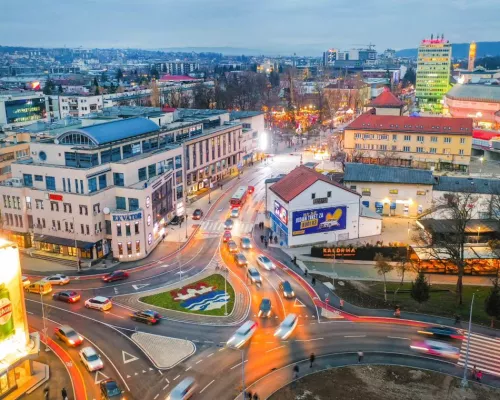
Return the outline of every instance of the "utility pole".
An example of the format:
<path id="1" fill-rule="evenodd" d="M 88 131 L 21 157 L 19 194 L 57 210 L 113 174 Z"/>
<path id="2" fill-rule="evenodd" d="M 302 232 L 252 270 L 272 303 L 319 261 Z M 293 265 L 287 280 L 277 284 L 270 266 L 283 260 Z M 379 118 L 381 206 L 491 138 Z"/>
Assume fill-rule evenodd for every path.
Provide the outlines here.
<path id="1" fill-rule="evenodd" d="M 46 352 L 50 351 L 50 349 L 48 345 L 48 333 L 46 323 L 45 313 L 45 309 L 42 292 L 40 292 L 40 296 L 42 311 L 43 330 L 45 337 L 45 346 L 46 344 L 45 350 Z"/>
<path id="2" fill-rule="evenodd" d="M 461 382 L 461 386 L 465 388 L 466 387 L 468 386 L 467 374 L 468 370 L 469 352 L 470 347 L 471 325 L 473 307 L 475 295 L 475 291 L 472 296 L 470 312 L 469 324 L 467 340 L 466 354 L 465 358 L 464 369 L 463 378 Z"/>

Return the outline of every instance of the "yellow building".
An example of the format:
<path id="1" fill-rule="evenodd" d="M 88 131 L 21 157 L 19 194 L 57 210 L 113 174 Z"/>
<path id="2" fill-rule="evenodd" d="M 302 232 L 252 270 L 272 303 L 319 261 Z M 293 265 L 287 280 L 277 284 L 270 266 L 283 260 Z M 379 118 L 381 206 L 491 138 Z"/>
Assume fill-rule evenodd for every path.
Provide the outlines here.
<path id="1" fill-rule="evenodd" d="M 388 165 L 440 170 L 458 170 L 466 172 L 470 163 L 473 126 L 471 118 L 413 117 L 378 115 L 364 113 L 345 128 L 344 147 L 348 161 Z"/>
<path id="2" fill-rule="evenodd" d="M 11 164 L 15 161 L 29 156 L 30 154 L 29 147 L 31 138 L 29 133 L 23 133 L 9 132 L 0 136 L 0 183 L 11 177 Z"/>

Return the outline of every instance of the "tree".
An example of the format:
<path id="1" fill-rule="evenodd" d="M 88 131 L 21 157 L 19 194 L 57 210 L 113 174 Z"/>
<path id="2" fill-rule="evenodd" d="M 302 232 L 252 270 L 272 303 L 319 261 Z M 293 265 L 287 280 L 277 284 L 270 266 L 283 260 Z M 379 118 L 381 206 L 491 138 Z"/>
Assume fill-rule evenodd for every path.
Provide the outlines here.
<path id="1" fill-rule="evenodd" d="M 403 78 L 403 86 L 405 87 L 416 84 L 416 73 L 414 69 L 415 68 L 409 67 L 406 72 Z"/>
<path id="2" fill-rule="evenodd" d="M 427 301 L 430 296 L 429 292 L 430 290 L 430 286 L 423 272 L 421 270 L 412 284 L 410 294 L 413 299 L 420 304 Z"/>
<path id="3" fill-rule="evenodd" d="M 121 68 L 118 68 L 117 72 L 116 73 L 116 78 L 119 82 L 120 81 L 123 79 L 123 72 Z M 136 69 L 136 73 L 137 75 L 137 71 Z"/>
<path id="4" fill-rule="evenodd" d="M 418 264 L 414 263 L 411 259 L 404 256 L 400 257 L 398 256 L 393 259 L 396 263 L 395 268 L 398 274 L 401 278 L 400 284 L 394 293 L 393 300 L 394 302 L 396 297 L 399 290 L 400 290 L 404 283 L 406 272 L 413 270 L 418 272 Z"/>
<path id="5" fill-rule="evenodd" d="M 64 92 L 63 88 L 61 84 L 59 84 L 58 89 L 58 93 L 61 94 Z"/>
<path id="6" fill-rule="evenodd" d="M 55 85 L 53 81 L 49 78 L 46 82 L 44 87 L 43 89 L 43 93 L 46 95 L 52 95 L 54 91 L 55 87 Z"/>
<path id="7" fill-rule="evenodd" d="M 491 317 L 491 328 L 494 328 L 494 322 L 496 319 L 500 319 L 500 292 L 499 277 L 497 272 L 497 276 L 492 280 L 493 286 L 490 290 L 489 294 L 485 300 L 485 310 L 487 314 Z"/>
<path id="8" fill-rule="evenodd" d="M 108 77 L 106 72 L 102 72 L 101 75 L 101 82 L 105 82 L 108 81 Z"/>
<path id="9" fill-rule="evenodd" d="M 151 106 L 154 107 L 160 107 L 160 95 L 159 90 L 156 79 L 153 79 L 150 86 L 151 92 Z"/>
<path id="10" fill-rule="evenodd" d="M 375 267 L 379 275 L 383 275 L 384 285 L 384 299 L 387 303 L 387 290 L 386 283 L 387 285 L 386 278 L 386 274 L 390 272 L 394 269 L 393 265 L 389 264 L 386 258 L 380 253 L 376 253 L 374 260 L 376 262 Z"/>
<path id="11" fill-rule="evenodd" d="M 269 82 L 270 82 L 272 87 L 274 88 L 279 87 L 280 83 L 280 78 L 279 73 L 273 70 L 270 74 L 269 77 Z"/>
<path id="12" fill-rule="evenodd" d="M 155 66 L 154 65 L 151 69 L 150 74 L 154 79 L 159 79 L 159 73 Z"/>

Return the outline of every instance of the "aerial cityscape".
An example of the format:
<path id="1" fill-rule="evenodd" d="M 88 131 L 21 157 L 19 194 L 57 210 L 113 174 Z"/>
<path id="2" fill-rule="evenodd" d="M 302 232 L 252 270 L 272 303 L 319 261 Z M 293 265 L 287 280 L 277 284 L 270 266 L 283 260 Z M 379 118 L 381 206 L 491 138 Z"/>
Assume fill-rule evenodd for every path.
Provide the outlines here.
<path id="1" fill-rule="evenodd" d="M 499 3 L 488 1 L 361 2 L 276 0 L 249 2 L 216 1 L 58 2 L 49 0 L 35 4 L 9 3 L 0 14 L 0 360 L 0 399 L 53 400 L 265 400 L 352 400 L 500 399 L 500 52 Z"/>

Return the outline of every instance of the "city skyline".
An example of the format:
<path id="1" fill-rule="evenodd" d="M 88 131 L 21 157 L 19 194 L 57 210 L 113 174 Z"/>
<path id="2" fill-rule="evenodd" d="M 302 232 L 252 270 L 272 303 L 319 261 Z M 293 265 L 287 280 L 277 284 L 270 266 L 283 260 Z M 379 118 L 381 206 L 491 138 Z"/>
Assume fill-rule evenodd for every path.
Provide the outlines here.
<path id="1" fill-rule="evenodd" d="M 237 4 L 222 0 L 215 1 L 208 6 L 199 0 L 190 0 L 178 3 L 149 0 L 141 2 L 139 13 L 136 3 L 128 1 L 105 0 L 98 3 L 90 0 L 83 2 L 70 1 L 56 5 L 53 0 L 48 0 L 26 7 L 18 3 L 9 3 L 0 17 L 0 37 L 4 38 L 2 45 L 45 47 L 128 48 L 158 49 L 188 47 L 229 47 L 283 54 L 295 52 L 306 55 L 315 55 L 331 47 L 344 48 L 361 47 L 374 42 L 378 51 L 388 48 L 400 49 L 417 47 L 420 40 L 431 35 L 442 34 L 453 43 L 493 40 L 500 35 L 500 30 L 493 20 L 500 10 L 500 4 L 487 0 L 472 2 L 464 0 L 453 0 L 437 4 L 433 2 L 410 0 L 402 7 L 394 0 L 383 0 L 370 4 L 356 0 L 349 2 L 330 0 L 319 0 L 310 5 L 294 0 L 280 1 L 276 0 Z M 363 29 L 353 29 L 346 33 L 356 23 Z M 401 26 L 405 26 L 405 33 L 401 35 Z M 410 9 L 412 17 L 410 21 L 407 17 Z M 465 14 L 468 21 L 464 25 Z"/>

